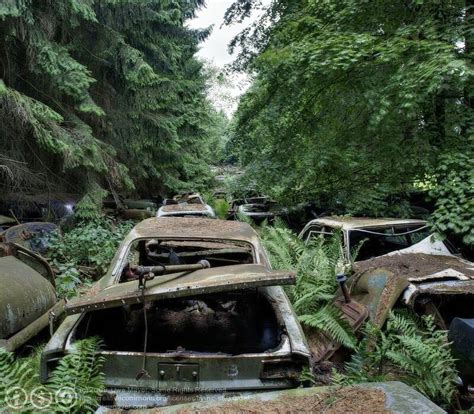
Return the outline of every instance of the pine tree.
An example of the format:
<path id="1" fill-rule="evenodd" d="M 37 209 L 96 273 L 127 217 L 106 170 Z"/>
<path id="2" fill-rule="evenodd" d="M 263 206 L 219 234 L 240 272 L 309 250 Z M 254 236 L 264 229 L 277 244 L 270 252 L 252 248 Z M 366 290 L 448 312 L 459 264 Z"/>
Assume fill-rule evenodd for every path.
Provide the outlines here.
<path id="1" fill-rule="evenodd" d="M 0 5 L 0 150 L 0 173 L 7 178 L 1 185 L 7 190 L 27 188 L 31 190 L 61 190 L 84 193 L 90 188 L 137 190 L 149 194 L 175 190 L 206 183 L 210 176 L 206 158 L 209 151 L 215 112 L 206 98 L 206 82 L 201 63 L 193 57 L 199 42 L 209 34 L 208 30 L 191 30 L 184 24 L 204 3 L 199 0 L 149 0 L 141 2 L 122 0 L 81 0 L 63 1 L 41 0 L 10 0 Z"/>

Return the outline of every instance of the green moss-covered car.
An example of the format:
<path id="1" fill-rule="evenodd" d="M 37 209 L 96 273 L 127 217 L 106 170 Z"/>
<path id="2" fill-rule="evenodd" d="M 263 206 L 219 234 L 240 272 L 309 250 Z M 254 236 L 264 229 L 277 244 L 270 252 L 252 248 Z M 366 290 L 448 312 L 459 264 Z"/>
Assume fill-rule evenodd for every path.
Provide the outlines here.
<path id="1" fill-rule="evenodd" d="M 295 276 L 290 272 L 273 271 L 256 233 L 249 225 L 240 222 L 195 218 L 152 218 L 139 223 L 123 241 L 108 272 L 86 295 L 70 301 L 66 306 L 68 316 L 44 349 L 41 366 L 43 382 L 59 359 L 71 350 L 77 340 L 93 336 L 101 337 L 104 344 L 101 352 L 105 357 L 104 369 L 106 385 L 114 395 L 114 403 L 120 406 L 135 406 L 166 405 L 169 395 L 177 393 L 235 392 L 291 388 L 298 385 L 302 369 L 309 364 L 310 353 L 299 322 L 281 285 L 294 284 Z"/>

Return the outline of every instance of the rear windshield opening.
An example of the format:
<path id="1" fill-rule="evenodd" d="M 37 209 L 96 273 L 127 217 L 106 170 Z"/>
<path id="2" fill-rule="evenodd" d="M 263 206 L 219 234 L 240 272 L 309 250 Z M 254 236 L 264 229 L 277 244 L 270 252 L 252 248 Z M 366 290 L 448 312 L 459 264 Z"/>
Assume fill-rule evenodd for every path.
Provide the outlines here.
<path id="1" fill-rule="evenodd" d="M 173 265 L 195 264 L 202 260 L 207 260 L 210 264 L 212 268 L 230 265 L 255 263 L 252 248 L 249 244 L 235 242 L 180 240 L 170 240 L 146 239 L 133 242 L 130 248 L 125 267 L 122 272 L 121 282 L 127 281 L 126 275 L 128 266 L 138 265 L 142 266 Z"/>
<path id="2" fill-rule="evenodd" d="M 265 295 L 256 290 L 250 290 L 214 295 L 203 295 L 190 298 L 172 299 L 147 303 L 148 335 L 148 352 L 161 353 L 184 351 L 200 353 L 221 353 L 235 355 L 246 353 L 261 353 L 278 347 L 281 341 L 281 330 L 274 310 Z M 82 339 L 93 336 L 101 337 L 104 342 L 103 350 L 111 351 L 142 352 L 145 330 L 142 304 L 131 307 L 114 308 L 86 313 L 76 332 L 76 339 Z"/>
<path id="3" fill-rule="evenodd" d="M 372 228 L 369 230 L 351 230 L 349 233 L 349 243 L 352 254 L 357 253 L 355 259 L 359 261 L 365 260 L 409 247 L 419 242 L 427 237 L 431 234 L 427 226 L 418 226 L 386 227 Z"/>

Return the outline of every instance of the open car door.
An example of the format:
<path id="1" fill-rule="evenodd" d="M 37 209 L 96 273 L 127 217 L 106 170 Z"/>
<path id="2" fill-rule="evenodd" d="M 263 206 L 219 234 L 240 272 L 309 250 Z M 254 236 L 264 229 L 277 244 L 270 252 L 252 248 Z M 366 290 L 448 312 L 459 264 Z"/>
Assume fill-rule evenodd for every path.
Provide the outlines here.
<path id="1" fill-rule="evenodd" d="M 270 271 L 264 265 L 251 264 L 241 264 L 237 265 L 226 266 L 174 273 L 158 276 L 147 282 L 144 289 L 140 289 L 138 280 L 112 285 L 93 295 L 75 298 L 68 302 L 65 309 L 67 314 L 74 314 L 83 312 L 136 304 L 156 300 L 192 296 L 211 293 L 246 289 L 267 286 L 286 285 L 295 284 L 295 274 L 288 271 Z"/>

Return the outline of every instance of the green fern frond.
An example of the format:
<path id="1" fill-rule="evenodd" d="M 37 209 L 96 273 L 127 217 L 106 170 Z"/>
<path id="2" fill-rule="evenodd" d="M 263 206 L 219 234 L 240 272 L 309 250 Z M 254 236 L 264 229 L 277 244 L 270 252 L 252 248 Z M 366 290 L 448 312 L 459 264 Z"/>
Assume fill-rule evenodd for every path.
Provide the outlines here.
<path id="1" fill-rule="evenodd" d="M 76 401 L 74 406 L 67 412 L 71 413 L 85 413 L 94 412 L 98 405 L 98 400 L 104 384 L 104 377 L 101 370 L 105 359 L 96 353 L 101 343 L 96 337 L 76 342 L 75 350 L 61 359 L 56 369 L 52 372 L 50 380 L 45 387 L 53 396 L 65 386 L 72 388 L 80 398 Z M 0 348 L 0 375 L 2 379 L 0 383 L 0 412 L 10 412 L 3 405 L 6 400 L 6 393 L 13 387 L 19 387 L 28 392 L 40 386 L 39 373 L 39 363 L 42 349 L 37 349 L 31 357 L 25 358 L 15 358 L 15 355 Z M 47 412 L 60 413 L 64 412 L 64 408 L 60 406 L 53 400 Z M 21 411 L 23 413 L 34 413 L 38 410 L 28 401 Z"/>
<path id="2" fill-rule="evenodd" d="M 61 359 L 56 369 L 54 370 L 48 383 L 49 387 L 55 392 L 59 390 L 66 384 L 75 390 L 77 394 L 81 396 L 80 403 L 70 412 L 93 412 L 98 404 L 98 398 L 103 387 L 104 381 L 104 376 L 101 371 L 104 361 L 104 357 L 97 354 L 99 348 L 101 343 L 98 338 L 89 338 L 81 341 L 77 342 L 74 350 Z"/>
<path id="3" fill-rule="evenodd" d="M 333 305 L 328 303 L 323 306 L 315 312 L 310 314 L 304 314 L 299 316 L 299 320 L 304 324 L 308 326 L 319 330 L 329 335 L 333 339 L 345 346 L 352 349 L 355 345 L 354 335 L 352 334 L 350 325 L 343 319 L 340 310 Z"/>
<path id="4" fill-rule="evenodd" d="M 335 297 L 338 287 L 335 276 L 336 265 L 341 258 L 341 235 L 337 234 L 327 242 L 323 240 L 312 240 L 307 244 L 290 230 L 283 225 L 281 221 L 277 221 L 273 226 L 263 226 L 260 231 L 262 239 L 272 265 L 274 268 L 295 270 L 297 275 L 296 284 L 291 290 L 289 295 L 293 303 L 295 311 L 303 324 L 323 332 L 338 342 L 350 348 L 355 346 L 354 336 L 348 323 L 344 320 L 340 311 L 331 304 Z"/>
<path id="5" fill-rule="evenodd" d="M 457 372 L 455 366 L 455 360 L 451 354 L 445 331 L 437 329 L 431 316 L 418 317 L 407 310 L 390 313 L 385 329 L 381 330 L 371 324 L 367 324 L 363 330 L 363 337 L 350 361 L 345 364 L 345 372 L 342 374 L 347 382 L 377 381 L 388 376 L 392 379 L 396 378 L 410 385 L 437 403 L 444 405 L 449 405 L 455 395 Z"/>

